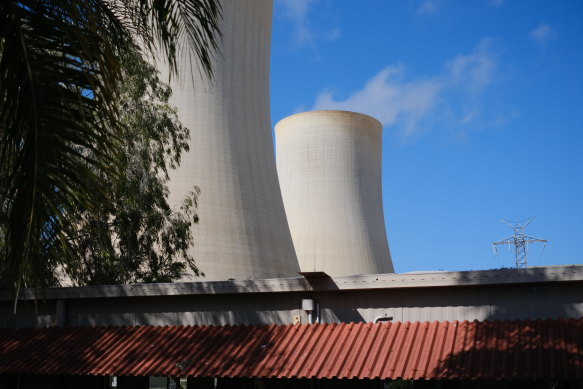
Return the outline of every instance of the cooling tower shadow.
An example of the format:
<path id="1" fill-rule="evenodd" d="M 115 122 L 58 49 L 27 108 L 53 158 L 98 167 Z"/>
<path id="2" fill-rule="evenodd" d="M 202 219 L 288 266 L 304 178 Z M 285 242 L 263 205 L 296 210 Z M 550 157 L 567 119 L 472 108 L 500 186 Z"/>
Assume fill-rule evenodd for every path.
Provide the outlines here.
<path id="1" fill-rule="evenodd" d="M 253 280 L 234 280 L 158 285 L 153 285 L 154 288 L 161 288 L 159 294 L 164 288 L 175 287 L 182 294 L 174 296 L 169 300 L 170 296 L 149 298 L 151 302 L 143 313 L 137 313 L 135 325 L 151 324 L 158 325 L 236 325 L 289 324 L 293 322 L 293 316 L 301 313 L 301 298 L 300 293 L 284 298 L 274 299 L 269 292 L 274 292 L 292 288 L 297 280 L 283 279 Z M 153 317 L 157 318 L 155 322 L 151 322 Z"/>
<path id="2" fill-rule="evenodd" d="M 313 293 L 306 295 L 306 298 L 312 298 L 318 303 L 323 302 L 330 308 L 319 312 L 322 323 L 335 323 L 333 322 L 347 323 L 352 322 L 357 323 L 366 321 L 356 308 L 350 309 L 335 309 L 336 305 L 329 302 L 331 301 L 341 299 L 345 293 L 341 291 L 336 282 L 329 275 L 324 272 L 302 272 Z"/>

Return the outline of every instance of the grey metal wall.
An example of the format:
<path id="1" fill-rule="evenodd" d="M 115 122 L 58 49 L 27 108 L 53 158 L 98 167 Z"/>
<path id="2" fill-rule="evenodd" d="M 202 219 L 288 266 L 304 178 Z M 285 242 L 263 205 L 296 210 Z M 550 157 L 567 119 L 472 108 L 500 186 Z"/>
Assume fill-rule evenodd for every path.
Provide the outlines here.
<path id="1" fill-rule="evenodd" d="M 322 322 L 370 322 L 381 316 L 391 317 L 395 321 L 490 320 L 552 318 L 579 318 L 583 316 L 583 282 L 550 282 L 537 283 L 444 287 L 385 289 L 336 290 L 301 292 L 244 293 L 167 296 L 90 298 L 61 300 L 65 307 L 59 320 L 57 312 L 58 301 L 54 300 L 23 301 L 19 303 L 17 314 L 12 313 L 12 304 L 9 300 L 0 301 L 0 327 L 67 325 L 72 326 L 113 325 L 173 325 L 280 324 L 291 323 L 299 316 L 303 323 L 307 323 L 307 315 L 301 308 L 301 298 L 312 298 L 320 304 Z"/>
<path id="2" fill-rule="evenodd" d="M 190 129 L 190 151 L 183 156 L 180 167 L 170 174 L 170 203 L 177 206 L 196 184 L 201 190 L 198 211 L 200 222 L 192 228 L 195 242 L 191 252 L 200 270 L 206 274 L 205 280 L 217 280 L 277 277 L 297 275 L 299 270 L 284 210 L 276 171 L 270 120 L 269 91 L 269 69 L 273 0 L 223 0 L 222 5 L 223 19 L 219 27 L 223 35 L 220 54 L 213 59 L 214 79 L 210 80 L 201 75 L 184 60 L 180 64 L 180 78 L 172 83 L 173 93 L 172 102 L 177 108 L 182 123 Z M 157 64 L 164 75 L 168 73 L 163 64 Z"/>

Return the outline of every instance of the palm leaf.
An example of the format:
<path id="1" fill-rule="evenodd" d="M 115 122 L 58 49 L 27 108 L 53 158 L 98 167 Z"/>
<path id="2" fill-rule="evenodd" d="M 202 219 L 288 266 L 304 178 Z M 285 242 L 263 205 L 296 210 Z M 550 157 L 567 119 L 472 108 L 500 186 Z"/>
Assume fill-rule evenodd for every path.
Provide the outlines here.
<path id="1" fill-rule="evenodd" d="M 116 155 L 116 107 L 111 103 L 120 72 L 114 61 L 109 42 L 104 37 L 96 18 L 89 16 L 107 12 L 94 1 L 79 1 L 75 7 L 65 1 L 20 1 L 2 3 L 0 35 L 2 42 L 2 56 L 0 60 L 0 123 L 2 132 L 0 142 L 0 163 L 3 168 L 1 187 L 3 198 L 8 199 L 6 212 L 8 221 L 6 251 L 2 267 L 4 277 L 17 286 L 42 284 L 46 277 L 48 264 L 43 263 L 42 248 L 43 236 L 58 234 L 61 224 L 67 222 L 67 205 L 74 201 L 90 209 L 92 202 L 106 199 L 88 165 L 94 165 L 107 174 L 115 174 L 112 168 Z"/>
<path id="2" fill-rule="evenodd" d="M 216 1 L 179 0 L 175 1 L 124 0 L 118 8 L 99 0 L 3 0 L 0 4 L 0 217 L 3 224 L 3 255 L 0 259 L 0 280 L 9 286 L 42 286 L 53 281 L 55 263 L 48 263 L 42 251 L 48 244 L 62 245 L 64 256 L 71 252 L 66 233 L 76 221 L 70 219 L 70 207 L 90 210 L 97 204 L 107 203 L 107 189 L 100 186 L 100 176 L 116 176 L 116 161 L 121 151 L 117 142 L 121 128 L 116 104 L 119 87 L 123 80 L 116 54 L 127 45 L 134 45 L 134 36 L 139 36 L 148 51 L 162 48 L 174 70 L 182 36 L 188 37 L 189 47 L 197 54 L 204 69 L 210 74 L 210 50 L 216 47 L 215 35 L 220 10 Z M 131 17 L 120 16 L 120 9 Z M 138 9 L 128 10 L 136 4 Z"/>
<path id="3" fill-rule="evenodd" d="M 108 6 L 120 20 L 125 21 L 125 25 L 132 34 L 139 38 L 139 43 L 143 44 L 146 51 L 157 54 L 161 53 L 164 59 L 168 60 L 172 74 L 177 75 L 177 61 L 185 59 L 189 61 L 194 58 L 198 59 L 197 63 L 188 63 L 192 67 L 196 66 L 210 77 L 212 77 L 212 56 L 218 49 L 218 39 L 222 36 L 218 27 L 218 22 L 221 16 L 221 8 L 218 0 L 109 0 Z"/>

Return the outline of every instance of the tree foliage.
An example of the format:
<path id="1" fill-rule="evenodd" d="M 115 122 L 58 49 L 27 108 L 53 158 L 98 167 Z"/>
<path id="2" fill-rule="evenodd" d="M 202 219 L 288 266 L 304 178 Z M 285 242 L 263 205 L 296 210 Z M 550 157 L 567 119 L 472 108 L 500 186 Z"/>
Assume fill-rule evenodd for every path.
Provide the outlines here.
<path id="1" fill-rule="evenodd" d="M 121 65 L 122 53 L 129 48 L 137 48 L 141 55 L 160 51 L 175 71 L 177 61 L 184 49 L 193 51 L 198 57 L 203 70 L 210 74 L 210 57 L 217 44 L 220 9 L 217 0 L 26 0 L 3 0 L 0 5 L 0 220 L 5 227 L 0 233 L 0 272 L 9 286 L 42 286 L 52 282 L 53 270 L 63 264 L 69 269 L 82 268 L 78 255 L 80 250 L 72 233 L 73 226 L 86 226 L 77 216 L 92 213 L 96 215 L 110 213 L 116 206 L 105 183 L 124 182 L 119 167 L 133 164 L 125 155 L 130 145 L 123 142 L 128 130 L 127 116 L 120 109 L 126 74 Z M 59 246 L 60 258 L 44 254 Z M 94 249 L 91 258 L 97 259 Z"/>
<path id="2" fill-rule="evenodd" d="M 174 210 L 168 203 L 167 183 L 169 170 L 176 167 L 183 152 L 188 150 L 189 131 L 179 123 L 175 110 L 168 105 L 171 89 L 159 80 L 156 70 L 142 59 L 135 50 L 124 52 L 121 58 L 126 80 L 119 95 L 120 119 L 123 124 L 120 141 L 123 150 L 115 178 L 103 174 L 100 185 L 109 188 L 109 201 L 99 204 L 90 210 L 78 206 L 74 216 L 75 222 L 67 226 L 66 234 L 74 253 L 74 260 L 63 264 L 57 270 L 57 274 L 61 274 L 78 285 L 91 284 L 116 284 L 154 282 L 170 282 L 183 276 L 187 270 L 194 275 L 199 274 L 193 258 L 187 253 L 192 241 L 190 225 L 198 221 L 196 210 L 198 188 L 193 188 L 191 193 Z M 57 258 L 64 256 L 61 247 L 54 244 L 47 253 L 49 262 L 58 263 Z"/>

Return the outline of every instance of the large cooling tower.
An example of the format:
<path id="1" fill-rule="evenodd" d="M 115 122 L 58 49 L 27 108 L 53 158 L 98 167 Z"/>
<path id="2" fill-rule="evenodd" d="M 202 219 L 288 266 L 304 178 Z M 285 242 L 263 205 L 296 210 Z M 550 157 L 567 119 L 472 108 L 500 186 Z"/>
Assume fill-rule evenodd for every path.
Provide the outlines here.
<path id="1" fill-rule="evenodd" d="M 381 181 L 381 153 L 382 125 L 374 118 L 358 113 L 343 111 L 313 111 L 293 115 L 282 120 L 275 126 L 277 167 L 285 208 L 301 270 L 305 272 L 322 271 L 334 276 L 358 274 L 388 273 L 394 271 L 387 242 L 383 212 Z"/>
<path id="2" fill-rule="evenodd" d="M 192 252 L 198 267 L 204 272 L 207 280 L 266 278 L 298 275 L 299 268 L 283 206 L 275 165 L 270 120 L 269 91 L 269 67 L 272 12 L 272 0 L 226 0 L 221 2 L 223 17 L 220 27 L 223 37 L 220 51 L 213 62 L 214 80 L 210 81 L 186 65 L 181 68 L 179 80 L 173 84 L 172 103 L 177 107 L 181 122 L 191 130 L 190 151 L 184 155 L 179 169 L 172 173 L 170 183 L 170 203 L 177 204 L 196 184 L 201 190 L 198 209 L 200 221 L 193 229 L 195 243 Z"/>

